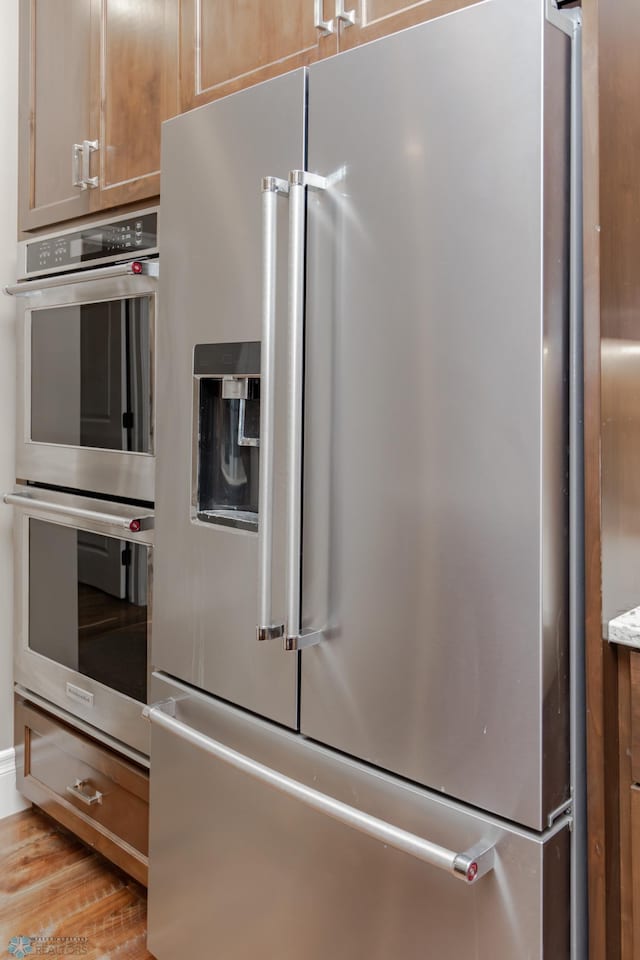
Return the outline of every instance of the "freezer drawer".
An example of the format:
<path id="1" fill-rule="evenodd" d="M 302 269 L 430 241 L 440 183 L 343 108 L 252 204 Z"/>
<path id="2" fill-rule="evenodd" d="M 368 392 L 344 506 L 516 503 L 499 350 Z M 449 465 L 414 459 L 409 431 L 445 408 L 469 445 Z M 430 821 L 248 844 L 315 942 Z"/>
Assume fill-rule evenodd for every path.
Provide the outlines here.
<path id="1" fill-rule="evenodd" d="M 214 953 L 230 960 L 246 960 L 259 956 L 291 960 L 372 960 L 474 957 L 507 960 L 518 958 L 565 960 L 568 955 L 569 832 L 565 821 L 543 837 L 507 825 L 343 757 L 287 731 L 188 689 L 156 681 L 156 693 L 176 699 L 151 711 L 152 742 L 150 850 L 149 949 L 160 960 L 174 960 L 186 941 L 195 955 Z M 449 871 L 444 853 L 493 848 L 495 861 L 478 859 L 486 873 L 471 883 Z M 386 843 L 372 835 L 383 824 L 390 827 Z"/>

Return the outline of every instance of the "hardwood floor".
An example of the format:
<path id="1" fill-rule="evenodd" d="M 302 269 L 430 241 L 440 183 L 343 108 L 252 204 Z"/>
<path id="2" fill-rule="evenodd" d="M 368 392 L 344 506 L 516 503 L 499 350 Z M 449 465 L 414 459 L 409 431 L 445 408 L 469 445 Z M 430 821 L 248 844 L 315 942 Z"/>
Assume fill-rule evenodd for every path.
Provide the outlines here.
<path id="1" fill-rule="evenodd" d="M 31 951 L 22 952 L 17 945 L 13 957 L 62 956 L 82 956 L 89 960 L 154 960 L 146 948 L 146 892 L 142 887 L 60 828 L 35 808 L 0 821 L 0 956 L 12 956 L 7 950 L 12 937 L 31 938 Z"/>

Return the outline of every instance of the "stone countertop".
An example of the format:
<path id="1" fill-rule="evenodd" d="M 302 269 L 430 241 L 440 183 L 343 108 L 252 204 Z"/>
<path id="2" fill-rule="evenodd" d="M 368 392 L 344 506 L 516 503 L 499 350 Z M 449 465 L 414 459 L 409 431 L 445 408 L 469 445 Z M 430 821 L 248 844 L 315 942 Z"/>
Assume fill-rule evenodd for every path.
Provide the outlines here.
<path id="1" fill-rule="evenodd" d="M 607 638 L 609 642 L 616 643 L 640 649 L 640 606 L 639 606 L 609 621 L 607 629 Z"/>

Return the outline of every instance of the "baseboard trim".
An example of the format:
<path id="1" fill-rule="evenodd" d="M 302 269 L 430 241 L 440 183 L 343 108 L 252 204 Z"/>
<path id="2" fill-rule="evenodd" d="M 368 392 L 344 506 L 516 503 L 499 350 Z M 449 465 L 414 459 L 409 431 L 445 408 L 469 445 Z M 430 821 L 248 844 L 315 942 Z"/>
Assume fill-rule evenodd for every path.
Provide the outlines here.
<path id="1" fill-rule="evenodd" d="M 16 780 L 15 755 L 14 748 L 9 748 L 0 752 L 0 819 L 21 811 L 31 806 L 18 792 L 15 784 Z"/>

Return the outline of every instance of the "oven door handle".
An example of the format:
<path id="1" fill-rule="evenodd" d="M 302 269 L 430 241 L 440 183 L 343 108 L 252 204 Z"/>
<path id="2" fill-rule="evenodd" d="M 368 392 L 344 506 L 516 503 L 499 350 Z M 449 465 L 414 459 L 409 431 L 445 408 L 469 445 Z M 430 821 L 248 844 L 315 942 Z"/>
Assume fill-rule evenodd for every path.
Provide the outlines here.
<path id="1" fill-rule="evenodd" d="M 139 260 L 68 274 L 61 274 L 51 277 L 45 277 L 13 284 L 5 287 L 4 292 L 8 295 L 22 297 L 27 297 L 38 294 L 51 288 L 89 281 L 133 276 L 150 277 L 159 277 L 159 265 L 158 261 Z"/>
<path id="2" fill-rule="evenodd" d="M 154 515 L 150 514 L 134 516 L 91 509 L 53 502 L 30 494 L 15 492 L 3 494 L 3 503 L 25 510 L 41 511 L 51 514 L 79 520 L 96 522 L 120 529 L 129 533 L 137 533 L 154 528 Z"/>

